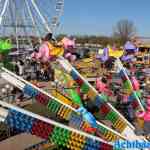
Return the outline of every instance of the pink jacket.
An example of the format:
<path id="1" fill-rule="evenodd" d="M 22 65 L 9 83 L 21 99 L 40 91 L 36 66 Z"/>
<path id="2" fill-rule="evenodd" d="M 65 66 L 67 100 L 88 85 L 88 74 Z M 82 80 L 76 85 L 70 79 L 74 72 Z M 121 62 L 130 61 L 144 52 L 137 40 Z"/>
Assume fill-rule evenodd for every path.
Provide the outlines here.
<path id="1" fill-rule="evenodd" d="M 108 89 L 107 85 L 105 83 L 101 82 L 101 80 L 100 79 L 96 79 L 96 89 L 100 92 L 105 93 L 109 96 L 113 95 L 112 94 L 112 91 Z"/>
<path id="2" fill-rule="evenodd" d="M 35 53 L 35 52 L 31 54 L 32 59 L 34 57 L 36 59 L 40 60 L 44 62 L 48 62 L 46 61 L 50 60 L 51 56 L 50 57 L 49 51 L 50 51 L 48 46 L 46 42 L 44 43 L 43 43 L 39 49 L 39 52 Z"/>
<path id="3" fill-rule="evenodd" d="M 123 96 L 123 102 L 126 103 L 128 102 L 128 97 L 130 96 L 124 95 Z"/>
<path id="4" fill-rule="evenodd" d="M 133 89 L 137 91 L 138 89 L 139 91 L 140 86 L 138 81 L 135 77 L 131 77 L 132 85 L 133 85 Z"/>
<path id="5" fill-rule="evenodd" d="M 145 111 L 147 112 L 142 112 L 136 115 L 140 118 L 143 118 L 145 122 L 146 121 L 150 121 L 150 111 Z"/>
<path id="6" fill-rule="evenodd" d="M 75 40 L 72 40 L 68 38 L 64 37 L 62 40 L 63 45 L 65 49 L 68 49 L 71 45 L 71 47 L 75 48 Z"/>
<path id="7" fill-rule="evenodd" d="M 103 83 L 99 80 L 101 79 L 96 79 L 96 90 L 97 88 L 99 92 L 105 92 L 106 90 L 106 84 Z"/>

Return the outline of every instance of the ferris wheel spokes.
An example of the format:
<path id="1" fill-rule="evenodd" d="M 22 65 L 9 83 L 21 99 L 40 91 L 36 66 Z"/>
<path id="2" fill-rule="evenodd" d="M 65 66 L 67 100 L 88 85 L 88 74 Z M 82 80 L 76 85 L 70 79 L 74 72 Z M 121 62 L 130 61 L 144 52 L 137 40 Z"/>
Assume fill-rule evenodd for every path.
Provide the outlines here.
<path id="1" fill-rule="evenodd" d="M 48 32 L 52 32 L 52 31 L 49 26 L 46 20 L 42 14 L 41 13 L 38 7 L 35 2 L 35 0 L 31 0 L 31 2 L 33 6 L 38 14 L 42 21 L 45 26 L 45 28 L 46 28 Z"/>
<path id="2" fill-rule="evenodd" d="M 6 0 L 4 4 L 4 6 L 0 15 L 0 25 L 1 25 L 3 17 L 9 4 L 9 0 Z M 0 4 L 1 2 L 1 0 L 0 0 Z"/>
<path id="3" fill-rule="evenodd" d="M 43 42 L 42 41 L 40 37 L 40 32 L 36 24 L 36 21 L 35 21 L 31 11 L 31 9 L 27 0 L 25 0 L 25 4 L 27 8 L 29 15 L 31 19 L 36 33 L 39 38 L 37 39 L 39 39 L 39 43 Z"/>

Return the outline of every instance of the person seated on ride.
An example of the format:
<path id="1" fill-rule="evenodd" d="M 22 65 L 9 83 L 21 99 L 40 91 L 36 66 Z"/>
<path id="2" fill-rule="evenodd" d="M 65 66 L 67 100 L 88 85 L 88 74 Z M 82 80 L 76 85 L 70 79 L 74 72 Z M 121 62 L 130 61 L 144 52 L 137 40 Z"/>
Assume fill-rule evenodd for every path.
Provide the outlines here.
<path id="1" fill-rule="evenodd" d="M 100 93 L 104 93 L 109 96 L 112 96 L 112 92 L 109 88 L 108 84 L 108 80 L 107 79 L 103 77 L 104 78 L 97 78 L 96 81 L 96 88 L 99 92 Z"/>
<path id="2" fill-rule="evenodd" d="M 47 62 L 54 59 L 59 56 L 62 56 L 64 52 L 64 50 L 61 46 L 57 45 L 57 44 L 53 38 L 53 37 L 52 33 L 48 33 L 45 37 L 42 44 L 41 45 L 38 51 L 39 52 L 34 52 L 31 56 L 32 58 L 36 58 L 35 59 L 45 63 L 46 62 Z"/>
<path id="3" fill-rule="evenodd" d="M 37 60 L 41 60 L 43 62 L 47 62 L 50 58 L 49 52 L 52 48 L 51 39 L 52 41 L 52 33 L 48 33 L 43 40 L 43 41 L 40 47 L 38 48 L 40 49 L 35 49 L 35 50 L 31 55 L 31 57 Z"/>

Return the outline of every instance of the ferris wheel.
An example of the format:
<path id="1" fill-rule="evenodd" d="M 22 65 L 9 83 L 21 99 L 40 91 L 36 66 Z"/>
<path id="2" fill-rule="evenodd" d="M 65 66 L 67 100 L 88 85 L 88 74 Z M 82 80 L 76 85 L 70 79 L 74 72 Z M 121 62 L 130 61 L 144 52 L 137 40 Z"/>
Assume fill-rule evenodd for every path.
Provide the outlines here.
<path id="1" fill-rule="evenodd" d="M 55 33 L 56 30 L 59 25 L 60 24 L 59 19 L 63 12 L 64 4 L 64 0 L 20 0 L 0 0 L 0 37 L 3 38 L 10 38 L 14 40 L 15 46 L 18 49 L 22 49 L 21 45 L 28 45 L 32 50 L 33 46 L 33 42 L 32 44 L 33 37 L 38 39 L 39 42 L 41 42 L 41 38 L 48 32 Z"/>

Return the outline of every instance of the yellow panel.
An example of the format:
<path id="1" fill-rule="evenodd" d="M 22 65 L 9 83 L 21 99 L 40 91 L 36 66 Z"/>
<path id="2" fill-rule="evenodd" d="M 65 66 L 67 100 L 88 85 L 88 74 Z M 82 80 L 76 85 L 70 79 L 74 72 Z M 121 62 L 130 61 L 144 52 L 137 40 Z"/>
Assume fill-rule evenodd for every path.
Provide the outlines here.
<path id="1" fill-rule="evenodd" d="M 65 104 L 72 105 L 72 102 L 67 98 L 58 92 L 53 90 L 51 94 L 53 95 L 51 96 L 53 96 L 65 103 Z"/>
<path id="2" fill-rule="evenodd" d="M 124 53 L 124 51 L 122 50 L 115 50 L 109 49 L 109 56 L 111 56 L 117 58 L 121 57 Z"/>

